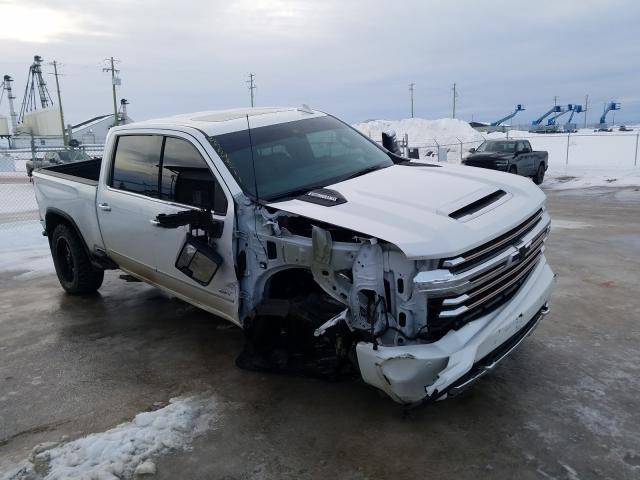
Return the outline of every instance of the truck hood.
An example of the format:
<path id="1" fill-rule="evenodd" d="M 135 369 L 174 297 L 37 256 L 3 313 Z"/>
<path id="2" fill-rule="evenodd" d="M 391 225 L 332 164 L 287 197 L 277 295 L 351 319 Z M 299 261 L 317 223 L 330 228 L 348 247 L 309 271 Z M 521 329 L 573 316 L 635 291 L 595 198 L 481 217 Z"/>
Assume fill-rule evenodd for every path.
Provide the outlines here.
<path id="1" fill-rule="evenodd" d="M 325 187 L 343 196 L 346 202 L 329 206 L 298 199 L 270 203 L 270 207 L 359 232 L 395 244 L 408 258 L 419 259 L 447 258 L 481 245 L 513 228 L 540 209 L 545 200 L 545 194 L 526 177 L 456 165 L 426 166 L 414 161 L 411 166 L 396 165 Z"/>

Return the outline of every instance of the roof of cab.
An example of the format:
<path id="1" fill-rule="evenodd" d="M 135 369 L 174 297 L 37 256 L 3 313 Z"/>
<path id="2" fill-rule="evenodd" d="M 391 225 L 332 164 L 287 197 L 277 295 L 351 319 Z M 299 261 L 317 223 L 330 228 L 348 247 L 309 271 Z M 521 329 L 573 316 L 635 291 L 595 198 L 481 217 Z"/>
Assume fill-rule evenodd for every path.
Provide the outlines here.
<path id="1" fill-rule="evenodd" d="M 277 107 L 245 108 L 211 111 L 204 111 L 136 122 L 114 128 L 118 130 L 129 130 L 139 128 L 150 128 L 154 127 L 163 128 L 173 126 L 192 127 L 202 131 L 208 135 L 218 135 L 247 129 L 248 122 L 252 128 L 300 120 L 306 118 L 322 116 L 327 114 L 304 107 Z"/>

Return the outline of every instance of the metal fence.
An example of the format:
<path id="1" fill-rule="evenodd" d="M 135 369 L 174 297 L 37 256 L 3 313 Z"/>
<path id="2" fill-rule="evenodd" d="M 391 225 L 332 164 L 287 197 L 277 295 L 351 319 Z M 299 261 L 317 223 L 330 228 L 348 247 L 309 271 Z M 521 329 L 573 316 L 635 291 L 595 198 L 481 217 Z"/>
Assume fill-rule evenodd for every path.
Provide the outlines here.
<path id="1" fill-rule="evenodd" d="M 406 136 L 402 136 L 402 148 L 404 153 L 408 149 L 418 148 L 420 159 L 431 159 L 438 161 L 459 162 L 468 155 L 469 149 L 475 148 L 486 139 L 498 139 L 503 138 L 529 141 L 535 150 L 543 150 L 548 152 L 550 164 L 555 166 L 566 165 L 577 165 L 586 167 L 603 168 L 617 168 L 626 169 L 639 167 L 640 143 L 640 130 L 629 132 L 562 133 L 548 134 L 529 134 L 525 132 L 513 132 L 485 134 L 480 133 L 472 138 L 461 138 L 455 137 L 456 141 L 439 142 L 435 137 L 431 142 L 416 142 Z"/>
<path id="2" fill-rule="evenodd" d="M 87 145 L 79 148 L 59 147 L 41 147 L 33 144 L 30 148 L 20 149 L 0 150 L 0 229 L 19 229 L 37 222 L 39 218 L 33 186 L 29 172 L 40 167 L 79 161 L 102 156 L 104 145 Z"/>

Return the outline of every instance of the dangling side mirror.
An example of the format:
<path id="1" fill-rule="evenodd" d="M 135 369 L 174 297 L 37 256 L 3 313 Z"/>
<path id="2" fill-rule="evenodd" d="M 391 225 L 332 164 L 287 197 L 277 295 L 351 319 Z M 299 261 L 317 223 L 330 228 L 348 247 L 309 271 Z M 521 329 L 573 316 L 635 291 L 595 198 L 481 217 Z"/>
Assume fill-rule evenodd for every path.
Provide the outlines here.
<path id="1" fill-rule="evenodd" d="M 180 271 L 200 284 L 205 286 L 210 283 L 223 261 L 222 256 L 213 248 L 203 241 L 189 234 L 188 233 L 186 241 L 181 250 L 176 261 L 175 266 Z"/>

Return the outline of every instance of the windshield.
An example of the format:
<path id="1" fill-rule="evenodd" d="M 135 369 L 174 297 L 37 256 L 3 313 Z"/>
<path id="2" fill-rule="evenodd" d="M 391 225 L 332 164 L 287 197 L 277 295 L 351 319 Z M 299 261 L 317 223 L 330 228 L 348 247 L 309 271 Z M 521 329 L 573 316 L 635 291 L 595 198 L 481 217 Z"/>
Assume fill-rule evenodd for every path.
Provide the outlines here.
<path id="1" fill-rule="evenodd" d="M 305 191 L 326 186 L 374 169 L 390 166 L 394 163 L 383 150 L 351 128 L 333 117 L 319 117 L 262 127 L 210 137 L 210 142 L 245 192 L 256 198 L 268 200 L 301 194 Z M 254 168 L 252 161 L 251 143 L 253 146 Z"/>
<path id="2" fill-rule="evenodd" d="M 490 152 L 513 153 L 516 151 L 516 141 L 491 141 L 482 143 L 478 148 L 476 152 Z"/>

